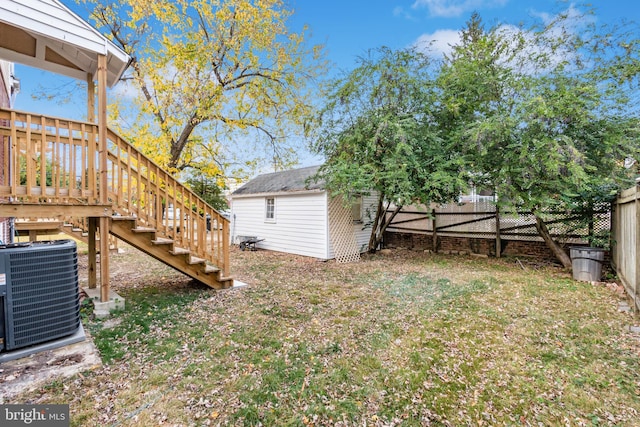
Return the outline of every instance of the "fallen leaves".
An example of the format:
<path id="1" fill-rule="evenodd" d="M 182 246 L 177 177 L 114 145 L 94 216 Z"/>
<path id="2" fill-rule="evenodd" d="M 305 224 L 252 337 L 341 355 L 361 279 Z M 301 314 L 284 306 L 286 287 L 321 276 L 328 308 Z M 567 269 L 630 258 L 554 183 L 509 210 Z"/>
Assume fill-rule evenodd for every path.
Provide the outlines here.
<path id="1" fill-rule="evenodd" d="M 127 300 L 144 308 L 141 314 L 129 309 L 113 327 L 119 337 L 108 344 L 120 349 L 120 356 L 99 370 L 20 398 L 25 401 L 70 403 L 75 425 L 274 425 L 341 426 L 553 424 L 599 424 L 634 425 L 640 400 L 639 341 L 631 339 L 622 324 L 629 318 L 617 312 L 609 302 L 617 297 L 612 289 L 575 283 L 551 267 L 522 272 L 510 261 L 390 251 L 384 255 L 366 255 L 361 263 L 341 264 L 264 251 L 238 252 L 232 254 L 234 276 L 252 286 L 239 291 L 215 292 L 197 287 L 191 282 L 132 253 L 113 261 L 119 274 L 137 270 L 135 289 L 118 280 Z"/>

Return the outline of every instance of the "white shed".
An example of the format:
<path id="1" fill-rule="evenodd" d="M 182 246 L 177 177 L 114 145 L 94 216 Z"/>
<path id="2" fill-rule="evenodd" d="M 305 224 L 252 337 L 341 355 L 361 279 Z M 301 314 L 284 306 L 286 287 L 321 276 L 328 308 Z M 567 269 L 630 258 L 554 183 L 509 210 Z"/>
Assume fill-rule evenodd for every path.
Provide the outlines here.
<path id="1" fill-rule="evenodd" d="M 335 258 L 339 261 L 353 261 L 359 259 L 359 254 L 365 250 L 368 244 L 371 230 L 369 218 L 373 218 L 378 203 L 375 195 L 357 197 L 356 202 L 350 206 L 345 206 L 341 198 L 331 198 L 325 189 L 323 182 L 308 181 L 318 171 L 319 165 L 305 168 L 259 175 L 231 194 L 231 228 L 232 242 L 239 243 L 249 237 L 264 239 L 256 244 L 258 248 L 309 256 L 325 260 Z"/>

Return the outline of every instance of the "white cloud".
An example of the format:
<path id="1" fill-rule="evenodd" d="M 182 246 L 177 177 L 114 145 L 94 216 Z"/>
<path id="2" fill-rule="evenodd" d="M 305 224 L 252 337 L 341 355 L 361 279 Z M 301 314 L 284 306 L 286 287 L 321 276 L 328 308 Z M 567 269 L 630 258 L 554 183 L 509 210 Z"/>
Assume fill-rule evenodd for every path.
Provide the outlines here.
<path id="1" fill-rule="evenodd" d="M 451 50 L 451 46 L 454 45 L 459 44 L 460 40 L 460 33 L 456 30 L 443 29 L 435 31 L 434 33 L 420 35 L 413 44 L 418 50 L 430 56 L 442 57 L 444 54 L 448 54 Z"/>
<path id="2" fill-rule="evenodd" d="M 455 17 L 460 16 L 466 12 L 479 9 L 501 7 L 505 5 L 510 0 L 415 0 L 412 6 L 413 9 L 427 8 L 431 16 L 438 17 Z"/>
<path id="3" fill-rule="evenodd" d="M 111 89 L 111 94 L 116 97 L 123 98 L 128 100 L 132 100 L 141 96 L 143 96 L 141 92 L 133 82 L 132 80 L 125 80 L 121 81 Z"/>
<path id="4" fill-rule="evenodd" d="M 393 15 L 397 17 L 401 17 L 405 19 L 414 21 L 415 19 L 411 14 L 410 12 L 406 10 L 401 6 L 396 6 L 393 11 Z"/>
<path id="5" fill-rule="evenodd" d="M 514 25 L 504 24 L 495 29 L 503 38 L 513 44 L 514 50 L 519 40 L 524 40 L 527 47 L 510 60 L 508 65 L 515 68 L 524 73 L 538 73 L 550 70 L 562 63 L 573 62 L 578 59 L 579 53 L 567 47 L 561 49 L 553 50 L 546 44 L 540 42 L 533 33 Z M 571 6 L 557 15 L 536 12 L 532 12 L 532 16 L 538 17 L 543 25 L 547 27 L 546 34 L 547 40 L 569 37 L 573 34 L 579 33 L 592 18 L 582 16 L 581 11 Z M 452 51 L 452 47 L 461 43 L 460 30 L 441 29 L 431 33 L 422 34 L 411 45 L 423 53 L 435 58 L 441 58 Z M 527 59 L 546 57 L 547 61 L 543 64 L 538 63 L 539 68 L 531 69 L 532 62 Z M 416 2 L 429 3 L 444 3 L 444 0 L 416 0 Z M 558 20 L 561 16 L 567 18 Z"/>
<path id="6" fill-rule="evenodd" d="M 535 10 L 531 10 L 531 15 L 540 19 L 544 25 L 552 25 L 558 18 L 560 16 L 566 17 L 566 23 L 570 23 L 572 27 L 577 29 L 588 23 L 593 22 L 596 20 L 595 16 L 589 15 L 585 15 L 584 11 L 576 8 L 574 4 L 570 4 L 568 8 L 557 15 L 555 15 L 545 12 L 540 12 Z"/>
<path id="7" fill-rule="evenodd" d="M 582 11 L 571 4 L 567 9 L 556 15 L 543 12 L 531 11 L 531 15 L 540 19 L 545 26 L 548 26 L 555 35 L 560 36 L 563 32 L 578 33 L 590 24 L 595 22 L 596 20 L 595 16 L 587 14 Z"/>
<path id="8" fill-rule="evenodd" d="M 569 44 L 552 49 L 550 45 L 559 40 L 565 40 L 581 33 L 596 18 L 585 14 L 571 4 L 567 9 L 556 15 L 532 11 L 532 16 L 537 17 L 546 28 L 544 36 L 538 40 L 534 34 L 512 25 L 503 25 L 498 29 L 505 39 L 514 41 L 524 39 L 528 48 L 520 52 L 518 56 L 514 59 L 514 63 L 527 64 L 532 62 L 525 60 L 531 57 L 546 58 L 545 62 L 537 63 L 538 69 L 521 69 L 522 72 L 535 73 L 542 73 L 547 72 L 562 64 L 569 66 L 579 61 L 588 62 L 587 58 L 582 57 L 582 53 L 576 50 Z"/>

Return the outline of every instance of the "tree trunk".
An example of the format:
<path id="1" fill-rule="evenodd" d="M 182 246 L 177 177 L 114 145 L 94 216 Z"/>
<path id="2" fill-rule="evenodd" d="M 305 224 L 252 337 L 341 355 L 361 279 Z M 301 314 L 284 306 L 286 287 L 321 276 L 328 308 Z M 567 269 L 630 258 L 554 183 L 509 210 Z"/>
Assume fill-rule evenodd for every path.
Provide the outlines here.
<path id="1" fill-rule="evenodd" d="M 397 206 L 394 212 L 386 219 L 386 209 L 383 209 L 381 214 L 380 211 L 377 216 L 379 219 L 377 228 L 372 228 L 372 235 L 370 240 L 369 253 L 375 253 L 377 247 L 382 241 L 384 233 L 389 225 L 402 208 L 402 206 Z M 373 246 L 371 243 L 373 240 Z"/>
<path id="2" fill-rule="evenodd" d="M 553 240 L 547 227 L 544 221 L 539 216 L 534 213 L 536 220 L 536 228 L 538 232 L 545 242 L 547 246 L 552 252 L 557 259 L 561 262 L 564 268 L 571 270 L 572 266 L 572 263 L 570 258 L 560 245 L 559 245 Z"/>
<path id="3" fill-rule="evenodd" d="M 379 194 L 378 204 L 374 221 L 372 228 L 368 246 L 368 252 L 373 253 L 375 252 L 377 247 L 376 240 L 377 232 L 381 219 L 385 216 L 380 214 L 383 212 L 383 194 Z"/>
<path id="4" fill-rule="evenodd" d="M 179 168 L 181 156 L 184 149 L 187 144 L 189 139 L 195 128 L 200 122 L 197 118 L 195 112 L 191 118 L 189 122 L 183 128 L 178 140 L 174 140 L 168 132 L 167 135 L 171 141 L 170 153 L 170 157 L 168 165 L 169 168 L 174 169 Z"/>

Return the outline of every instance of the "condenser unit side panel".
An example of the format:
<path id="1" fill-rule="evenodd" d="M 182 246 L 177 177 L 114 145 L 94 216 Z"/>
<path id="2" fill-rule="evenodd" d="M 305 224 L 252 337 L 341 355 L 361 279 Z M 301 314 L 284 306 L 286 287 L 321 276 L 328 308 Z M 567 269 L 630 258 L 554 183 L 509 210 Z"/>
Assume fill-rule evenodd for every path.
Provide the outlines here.
<path id="1" fill-rule="evenodd" d="M 77 255 L 75 243 L 71 244 L 34 247 L 9 253 L 9 263 L 10 285 L 7 290 L 8 323 L 7 328 L 7 350 L 29 346 L 73 334 L 80 327 Z"/>
<path id="2" fill-rule="evenodd" d="M 7 309 L 6 307 L 7 295 L 7 277 L 5 263 L 5 258 L 0 252 L 0 353 L 4 350 L 6 346 L 6 333 L 7 327 L 5 314 Z"/>

